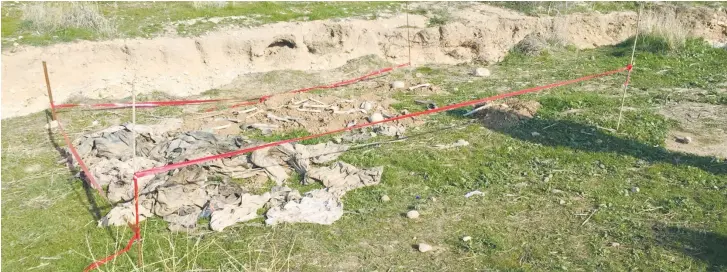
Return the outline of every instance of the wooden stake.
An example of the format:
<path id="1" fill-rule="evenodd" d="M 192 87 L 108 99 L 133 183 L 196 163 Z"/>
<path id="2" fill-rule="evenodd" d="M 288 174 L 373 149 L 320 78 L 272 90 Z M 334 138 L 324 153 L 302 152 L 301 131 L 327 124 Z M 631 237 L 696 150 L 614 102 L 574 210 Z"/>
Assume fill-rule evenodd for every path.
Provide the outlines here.
<path id="1" fill-rule="evenodd" d="M 57 120 L 53 97 L 47 69 L 46 61 L 42 61 L 43 68 L 44 72 L 47 89 L 50 105 L 52 120 L 52 121 L 56 121 Z"/>

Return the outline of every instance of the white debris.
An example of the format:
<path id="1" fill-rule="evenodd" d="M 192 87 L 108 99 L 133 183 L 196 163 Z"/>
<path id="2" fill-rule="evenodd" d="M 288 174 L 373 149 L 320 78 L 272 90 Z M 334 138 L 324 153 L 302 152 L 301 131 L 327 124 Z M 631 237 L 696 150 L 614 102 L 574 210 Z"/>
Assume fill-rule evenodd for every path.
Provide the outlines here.
<path id="1" fill-rule="evenodd" d="M 469 198 L 476 195 L 480 195 L 483 196 L 484 194 L 484 193 L 478 190 L 477 190 L 470 192 L 466 194 L 465 195 L 466 198 Z"/>
<path id="2" fill-rule="evenodd" d="M 465 242 L 467 242 L 471 240 L 473 238 L 470 236 L 465 236 L 461 239 Z"/>
<path id="3" fill-rule="evenodd" d="M 489 70 L 490 69 L 484 68 L 477 68 L 473 71 L 473 75 L 479 77 L 489 77 L 491 74 Z"/>
<path id="4" fill-rule="evenodd" d="M 638 187 L 632 187 L 631 190 L 632 193 L 636 193 L 640 192 L 640 188 Z"/>
<path id="5" fill-rule="evenodd" d="M 390 84 L 391 88 L 396 89 L 402 89 L 406 88 L 406 83 L 403 81 L 395 81 Z"/>
<path id="6" fill-rule="evenodd" d="M 384 118 L 382 114 L 377 112 L 377 113 L 372 114 L 369 118 L 369 122 L 376 122 L 384 120 Z"/>
<path id="7" fill-rule="evenodd" d="M 387 195 L 382 195 L 381 197 L 381 201 L 383 202 L 387 202 L 390 201 L 390 197 Z"/>
<path id="8" fill-rule="evenodd" d="M 466 146 L 470 145 L 468 144 L 470 143 L 463 139 L 460 139 L 454 143 L 450 144 L 440 144 L 434 145 L 435 148 L 442 149 L 446 149 L 458 147 Z"/>
<path id="9" fill-rule="evenodd" d="M 407 218 L 411 219 L 415 219 L 419 218 L 420 215 L 418 211 L 414 210 L 410 210 L 412 211 L 407 212 L 406 217 L 407 215 Z"/>

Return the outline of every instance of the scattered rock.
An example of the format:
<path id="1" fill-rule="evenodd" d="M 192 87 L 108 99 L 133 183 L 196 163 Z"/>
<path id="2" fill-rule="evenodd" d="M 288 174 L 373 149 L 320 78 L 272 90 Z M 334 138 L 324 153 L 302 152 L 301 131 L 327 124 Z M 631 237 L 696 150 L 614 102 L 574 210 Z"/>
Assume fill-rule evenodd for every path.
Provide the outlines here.
<path id="1" fill-rule="evenodd" d="M 632 187 L 631 190 L 632 193 L 636 193 L 640 192 L 640 188 L 638 187 Z"/>
<path id="2" fill-rule="evenodd" d="M 414 210 L 410 210 L 412 211 L 407 212 L 406 217 L 407 215 L 407 218 L 411 219 L 415 219 L 419 218 L 420 215 L 418 211 Z"/>
<path id="3" fill-rule="evenodd" d="M 620 243 L 616 242 L 611 242 L 610 241 L 609 246 L 614 247 L 620 247 Z"/>
<path id="4" fill-rule="evenodd" d="M 14 48 L 15 47 L 19 46 L 19 43 L 15 42 L 13 44 Z"/>
<path id="5" fill-rule="evenodd" d="M 366 101 L 361 103 L 360 108 L 366 111 L 370 111 L 373 107 L 373 103 L 368 101 Z"/>
<path id="6" fill-rule="evenodd" d="M 541 135 L 540 133 L 534 131 L 532 133 L 531 131 L 531 135 L 534 137 L 537 137 Z"/>
<path id="7" fill-rule="evenodd" d="M 58 122 L 59 121 L 56 120 L 52 121 L 48 124 L 45 125 L 45 128 L 48 129 L 54 129 L 58 127 Z"/>
<path id="8" fill-rule="evenodd" d="M 543 178 L 543 182 L 547 183 L 551 179 L 553 175 L 551 174 L 549 174 Z"/>
<path id="9" fill-rule="evenodd" d="M 692 142 L 692 138 L 687 136 L 685 137 L 676 137 L 676 142 L 684 144 L 690 144 Z"/>
<path id="10" fill-rule="evenodd" d="M 369 118 L 369 121 L 372 122 L 376 122 L 384 120 L 384 118 L 382 114 L 377 112 L 377 113 L 372 114 Z"/>
<path id="11" fill-rule="evenodd" d="M 566 203 L 566 201 L 562 199 L 560 199 L 559 202 L 560 205 L 565 205 Z"/>
<path id="12" fill-rule="evenodd" d="M 390 201 L 390 197 L 387 195 L 382 195 L 381 197 L 381 201 L 383 202 L 387 202 Z"/>
<path id="13" fill-rule="evenodd" d="M 479 77 L 489 77 L 491 74 L 489 70 L 490 69 L 484 68 L 477 68 L 473 71 L 473 75 Z"/>
<path id="14" fill-rule="evenodd" d="M 402 81 L 395 81 L 390 84 L 391 88 L 396 89 L 402 89 L 406 88 L 406 83 Z"/>
<path id="15" fill-rule="evenodd" d="M 553 189 L 552 188 L 551 193 L 556 194 L 562 194 L 565 193 L 561 190 L 557 189 Z"/>
<path id="16" fill-rule="evenodd" d="M 426 252 L 430 251 L 434 248 L 433 247 L 429 245 L 424 243 L 420 243 L 419 245 L 418 243 L 418 250 L 423 253 Z"/>
<path id="17" fill-rule="evenodd" d="M 465 236 L 461 239 L 465 242 L 467 242 L 471 240 L 473 238 L 470 236 Z"/>

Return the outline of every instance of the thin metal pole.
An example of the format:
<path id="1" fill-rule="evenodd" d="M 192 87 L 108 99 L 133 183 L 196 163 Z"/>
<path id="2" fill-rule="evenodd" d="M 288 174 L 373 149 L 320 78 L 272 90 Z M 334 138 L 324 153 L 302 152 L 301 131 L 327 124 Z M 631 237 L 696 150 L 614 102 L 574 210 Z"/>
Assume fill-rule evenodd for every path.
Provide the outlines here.
<path id="1" fill-rule="evenodd" d="M 47 89 L 50 105 L 52 120 L 52 121 L 56 121 L 57 120 L 55 108 L 54 104 L 54 100 L 52 94 L 51 86 L 49 81 L 49 77 L 46 62 L 42 60 L 42 64 L 44 72 Z"/>
<path id="2" fill-rule="evenodd" d="M 616 131 L 618 131 L 620 127 L 620 124 L 622 120 L 623 111 L 625 103 L 625 99 L 630 79 L 634 64 L 635 52 L 636 47 L 638 39 L 640 27 L 640 21 L 643 8 L 643 5 L 640 5 L 639 11 L 637 17 L 636 32 L 632 49 L 632 52 L 630 61 L 631 69 L 628 69 L 627 74 L 626 82 L 624 84 L 621 105 L 619 113 L 619 117 L 617 123 Z"/>
<path id="3" fill-rule="evenodd" d="M 408 2 L 405 2 L 406 15 L 407 33 L 408 54 L 408 63 L 411 68 L 411 47 L 410 34 L 409 15 L 409 11 Z"/>

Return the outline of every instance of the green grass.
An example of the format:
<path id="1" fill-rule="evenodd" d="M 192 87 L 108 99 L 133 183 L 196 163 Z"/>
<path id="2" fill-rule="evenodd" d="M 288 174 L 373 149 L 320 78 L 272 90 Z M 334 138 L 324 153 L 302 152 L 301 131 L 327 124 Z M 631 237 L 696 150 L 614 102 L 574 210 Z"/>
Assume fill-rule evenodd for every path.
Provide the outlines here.
<path id="1" fill-rule="evenodd" d="M 407 131 L 408 141 L 347 151 L 341 160 L 362 167 L 385 165 L 382 184 L 349 192 L 344 199 L 344 217 L 331 226 L 301 224 L 262 227 L 262 218 L 234 226 L 221 233 L 169 234 L 163 221 L 155 218 L 143 223 L 145 271 L 185 271 L 201 268 L 224 271 L 253 270 L 344 271 L 462 271 L 485 270 L 521 271 L 604 270 L 718 271 L 727 269 L 727 222 L 726 218 L 727 166 L 722 159 L 671 152 L 662 147 L 667 132 L 675 123 L 654 112 L 654 107 L 666 105 L 663 89 L 697 87 L 716 92 L 716 82 L 727 82 L 727 52 L 693 39 L 680 50 L 667 52 L 639 50 L 627 104 L 636 110 L 626 111 L 618 134 L 602 128 L 615 128 L 624 74 L 620 74 L 520 97 L 539 101 L 543 105 L 536 118 L 512 128 L 492 130 L 461 116 L 462 110 L 428 117 L 425 126 Z M 2 121 L 2 200 L 3 270 L 78 271 L 88 263 L 123 246 L 132 233 L 126 228 L 96 228 L 90 194 L 61 164 L 52 143 L 64 144 L 54 132 L 52 142 L 43 127 L 46 117 L 42 113 Z M 630 58 L 625 45 L 572 52 L 564 51 L 538 57 L 512 55 L 491 68 L 493 77 L 475 78 L 461 76 L 470 66 L 440 67 L 418 67 L 416 71 L 434 79 L 449 93 L 427 97 L 440 105 L 553 82 L 623 67 Z M 79 132 L 93 120 L 128 119 L 128 111 L 104 112 L 73 111 L 60 114 L 70 131 Z M 135 249 L 102 268 L 111 271 L 133 271 L 137 256 Z M 141 123 L 180 113 L 162 109 L 141 112 Z M 462 138 L 471 143 L 468 147 L 446 150 L 430 149 L 433 144 L 454 142 Z M 398 109 L 423 110 L 411 97 L 397 93 Z M 422 241 L 442 249 L 434 253 L 419 253 L 412 247 Z M 269 141 L 308 134 L 298 131 L 257 138 Z M 402 214 L 415 207 L 422 215 L 419 220 L 407 220 Z M 464 198 L 465 192 L 480 190 L 486 195 Z M 25 168 L 37 164 L 42 170 L 26 174 Z M 96 203 L 102 215 L 109 209 L 107 203 Z M 686 101 L 691 98 L 677 96 L 668 101 Z M 390 196 L 391 202 L 379 202 L 382 194 Z M 562 112 L 574 109 L 581 110 L 576 115 Z M 462 236 L 472 236 L 472 240 L 464 243 Z"/>
<path id="2" fill-rule="evenodd" d="M 111 20 L 116 26 L 117 38 L 152 37 L 162 33 L 166 25 L 174 28 L 183 36 L 196 36 L 208 31 L 231 25 L 244 26 L 252 26 L 276 22 L 312 20 L 321 20 L 333 18 L 371 15 L 383 10 L 390 10 L 394 12 L 400 8 L 401 4 L 396 2 L 229 2 L 224 7 L 204 6 L 195 8 L 192 2 L 97 2 L 98 7 L 103 16 Z M 6 38 L 16 38 L 23 35 L 23 39 L 13 41 L 20 44 L 37 45 L 46 45 L 77 40 L 97 40 L 109 38 L 90 29 L 81 29 L 64 27 L 49 33 L 38 33 L 32 27 L 33 22 L 23 21 L 20 6 L 27 3 L 2 2 L 2 28 L 3 46 L 13 44 Z M 206 19 L 214 17 L 229 17 L 232 16 L 244 16 L 244 19 L 226 19 L 217 24 L 201 20 L 191 25 L 182 24 L 177 22 L 193 19 Z"/>

